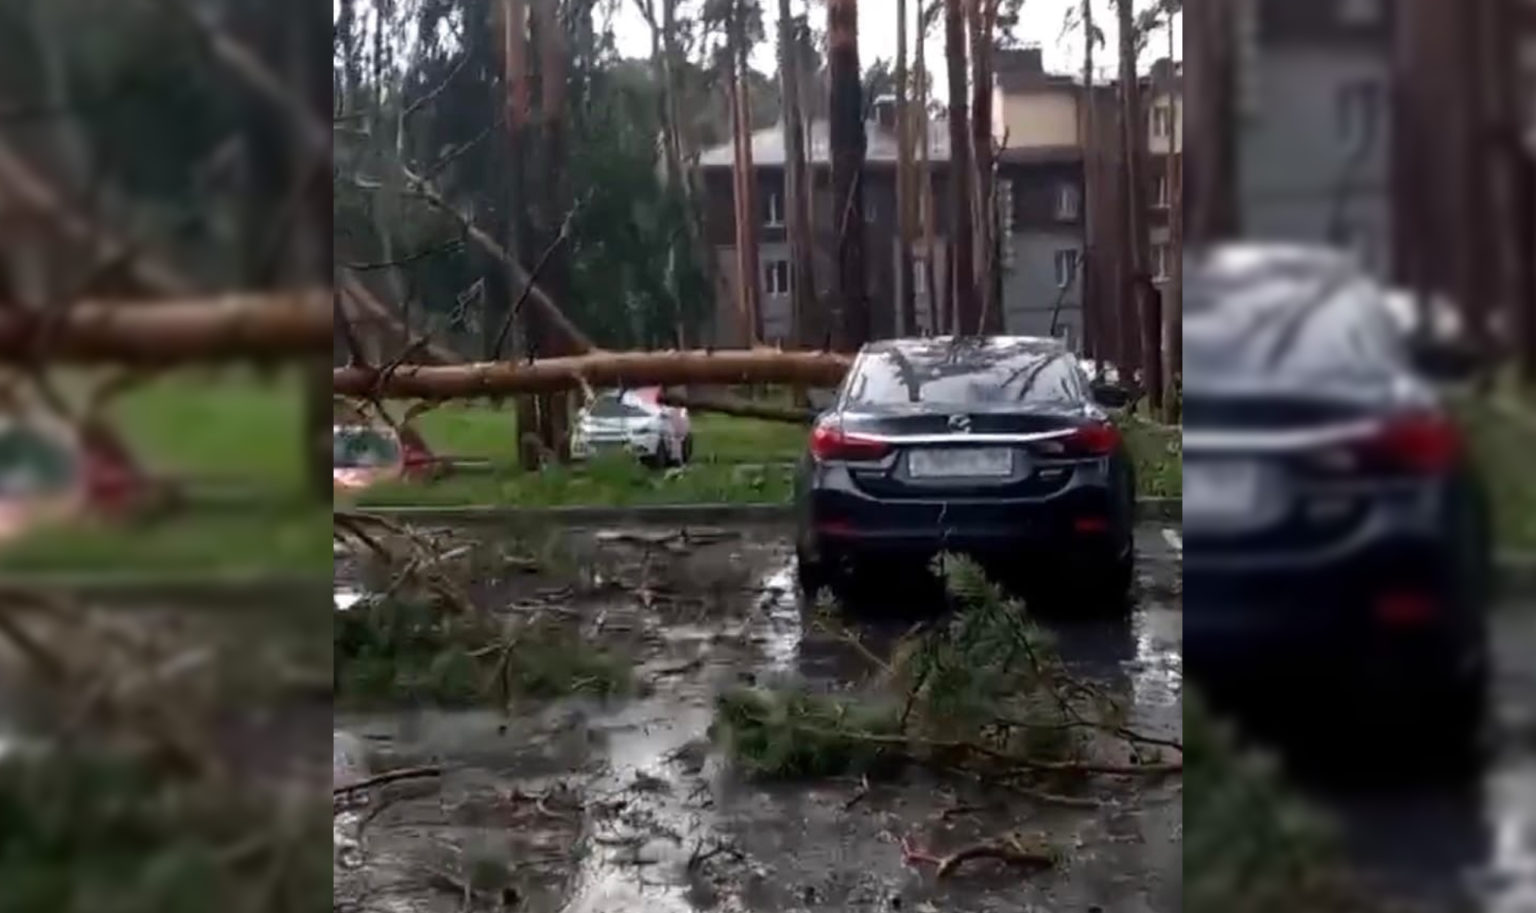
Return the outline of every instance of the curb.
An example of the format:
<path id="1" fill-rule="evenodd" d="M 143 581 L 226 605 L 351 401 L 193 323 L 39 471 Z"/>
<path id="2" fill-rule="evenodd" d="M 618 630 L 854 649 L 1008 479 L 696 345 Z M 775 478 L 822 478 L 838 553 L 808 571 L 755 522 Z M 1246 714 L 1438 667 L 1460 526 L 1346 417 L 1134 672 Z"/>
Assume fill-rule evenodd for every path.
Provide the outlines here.
<path id="1" fill-rule="evenodd" d="M 100 600 L 111 602 L 114 606 L 177 607 L 193 606 L 218 610 L 308 605 L 308 599 L 318 604 L 327 599 L 334 586 L 332 578 L 316 574 L 277 574 L 265 572 L 159 576 L 140 572 L 57 572 L 35 573 L 6 573 L 0 580 L 0 590 L 43 592 L 88 602 Z"/>
<path id="2" fill-rule="evenodd" d="M 362 506 L 355 508 L 359 513 L 423 524 L 448 525 L 469 525 L 515 523 L 553 523 L 567 525 L 709 525 L 788 522 L 793 519 L 793 505 L 786 503 L 712 503 L 615 506 L 576 505 L 549 507 L 523 507 L 492 505 L 441 506 Z M 1137 503 L 1137 520 L 1144 522 L 1179 522 L 1182 514 L 1182 500 L 1174 498 L 1146 498 Z"/>

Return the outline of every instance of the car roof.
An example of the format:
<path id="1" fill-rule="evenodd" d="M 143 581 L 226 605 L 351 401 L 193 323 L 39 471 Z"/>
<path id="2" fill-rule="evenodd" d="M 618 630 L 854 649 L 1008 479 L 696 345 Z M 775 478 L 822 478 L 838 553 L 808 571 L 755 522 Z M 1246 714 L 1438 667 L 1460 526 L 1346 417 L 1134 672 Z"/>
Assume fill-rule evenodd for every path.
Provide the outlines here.
<path id="1" fill-rule="evenodd" d="M 1395 342 L 1405 330 L 1387 302 L 1387 292 L 1351 255 L 1325 247 L 1299 244 L 1235 244 L 1218 246 L 1193 259 L 1186 274 L 1183 327 L 1186 380 L 1219 375 L 1225 378 L 1252 377 L 1300 371 L 1349 373 L 1390 371 Z"/>
<path id="2" fill-rule="evenodd" d="M 913 337 L 881 340 L 868 343 L 860 351 L 865 354 L 896 352 L 904 356 L 930 359 L 963 357 L 968 353 L 986 356 L 990 359 L 1035 356 L 1049 354 L 1068 354 L 1063 340 L 1053 337 L 999 336 L 963 336 Z"/>

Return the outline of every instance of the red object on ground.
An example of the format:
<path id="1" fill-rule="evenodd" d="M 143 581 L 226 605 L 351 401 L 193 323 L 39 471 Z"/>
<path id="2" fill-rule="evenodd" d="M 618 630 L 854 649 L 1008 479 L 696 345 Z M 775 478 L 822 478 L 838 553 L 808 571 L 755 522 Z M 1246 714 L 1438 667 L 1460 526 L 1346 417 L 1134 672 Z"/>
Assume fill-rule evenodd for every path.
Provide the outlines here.
<path id="1" fill-rule="evenodd" d="M 148 481 L 117 433 L 106 425 L 95 424 L 81 429 L 80 438 L 82 465 L 87 505 L 90 509 L 115 514 L 131 508 L 147 489 Z"/>

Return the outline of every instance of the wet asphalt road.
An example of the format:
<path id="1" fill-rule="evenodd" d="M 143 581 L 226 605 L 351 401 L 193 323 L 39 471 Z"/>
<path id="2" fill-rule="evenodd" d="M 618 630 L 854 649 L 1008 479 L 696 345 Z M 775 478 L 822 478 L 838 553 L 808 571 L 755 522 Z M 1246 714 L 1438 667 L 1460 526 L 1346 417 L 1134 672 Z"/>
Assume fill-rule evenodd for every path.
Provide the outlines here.
<path id="1" fill-rule="evenodd" d="M 334 777 L 343 783 L 382 765 L 442 764 L 453 771 L 426 795 L 338 821 L 337 902 L 363 901 L 356 909 L 457 910 L 463 898 L 431 886 L 434 875 L 487 848 L 496 859 L 576 858 L 575 867 L 551 863 L 518 882 L 525 909 L 565 913 L 660 913 L 794 911 L 809 913 L 902 910 L 1002 913 L 1095 909 L 1105 913 L 1172 913 L 1182 907 L 1182 817 L 1177 783 L 1097 785 L 1098 809 L 1060 807 L 996 795 L 918 773 L 868 788 L 847 780 L 771 786 L 742 779 L 708 745 L 713 696 L 732 684 L 792 679 L 817 689 L 850 688 L 870 671 L 856 651 L 806 624 L 793 588 L 793 563 L 783 529 L 748 531 L 742 540 L 688 555 L 689 566 L 671 572 L 674 584 L 699 585 L 716 572 L 748 583 L 730 607 L 686 620 L 637 613 L 631 597 L 585 607 L 608 633 L 641 638 L 639 675 L 656 686 L 645 697 L 617 704 L 560 701 L 509 720 L 498 713 L 429 711 L 338 715 Z M 1077 672 L 1128 698 L 1135 727 L 1177 738 L 1183 729 L 1178 530 L 1150 525 L 1138 531 L 1140 600 L 1126 619 L 1049 621 L 1063 659 Z M 905 862 L 898 844 L 904 837 L 939 853 L 1008 831 L 1046 835 L 1067 854 L 1067 865 L 1032 877 L 988 864 L 941 884 L 927 868 Z M 859 621 L 860 636 L 877 651 L 910 623 Z M 572 814 L 556 800 L 527 800 L 556 788 L 578 797 Z M 386 901 L 379 889 L 423 881 L 415 892 Z M 364 840 L 355 843 L 363 819 L 371 820 Z"/>
<path id="2" fill-rule="evenodd" d="M 1506 598 L 1493 616 L 1492 640 L 1496 665 L 1493 690 L 1495 751 L 1487 770 L 1472 782 L 1364 787 L 1312 782 L 1303 785 L 1337 819 L 1351 857 L 1368 884 L 1385 896 L 1412 902 L 1430 913 L 1536 913 L 1536 596 Z M 1390 769 L 1391 758 L 1383 757 L 1384 769 Z"/>

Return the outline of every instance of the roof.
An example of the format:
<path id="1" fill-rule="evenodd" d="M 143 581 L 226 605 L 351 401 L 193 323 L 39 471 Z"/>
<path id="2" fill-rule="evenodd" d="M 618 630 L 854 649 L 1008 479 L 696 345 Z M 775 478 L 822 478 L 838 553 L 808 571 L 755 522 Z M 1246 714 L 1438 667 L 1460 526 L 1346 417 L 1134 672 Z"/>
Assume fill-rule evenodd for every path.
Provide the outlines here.
<path id="1" fill-rule="evenodd" d="M 752 159 L 755 167 L 784 167 L 786 156 L 782 124 L 753 132 L 751 136 Z M 897 160 L 898 146 L 894 132 L 873 121 L 866 121 L 866 162 L 894 164 Z M 818 119 L 810 122 L 807 134 L 807 160 L 813 164 L 829 164 L 830 158 L 829 121 Z M 934 162 L 947 162 L 949 158 L 948 124 L 942 118 L 929 123 L 928 147 L 930 160 Z M 734 157 L 733 144 L 725 143 L 704 151 L 699 158 L 700 168 L 732 167 Z M 920 150 L 914 158 L 921 158 Z"/>

